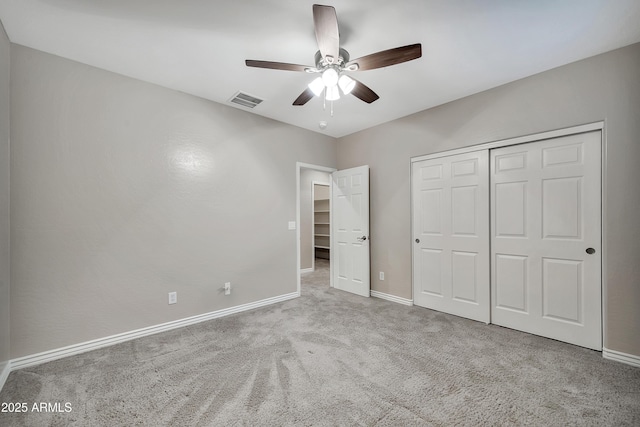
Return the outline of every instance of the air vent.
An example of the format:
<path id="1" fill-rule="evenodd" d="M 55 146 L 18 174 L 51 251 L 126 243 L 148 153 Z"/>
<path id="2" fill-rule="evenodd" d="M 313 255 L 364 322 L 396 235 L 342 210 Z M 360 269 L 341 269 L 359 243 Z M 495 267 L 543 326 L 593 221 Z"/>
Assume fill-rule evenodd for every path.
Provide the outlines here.
<path id="1" fill-rule="evenodd" d="M 237 92 L 230 100 L 230 102 L 249 108 L 253 108 L 263 102 L 263 99 L 258 98 L 254 96 L 241 92 Z"/>

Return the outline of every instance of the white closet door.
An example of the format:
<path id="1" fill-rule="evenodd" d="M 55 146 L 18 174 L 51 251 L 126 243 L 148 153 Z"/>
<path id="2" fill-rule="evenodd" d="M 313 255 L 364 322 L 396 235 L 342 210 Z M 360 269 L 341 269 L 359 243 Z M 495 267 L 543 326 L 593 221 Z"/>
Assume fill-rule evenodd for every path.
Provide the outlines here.
<path id="1" fill-rule="evenodd" d="M 413 231 L 413 286 L 414 304 L 436 310 L 488 323 L 490 319 L 489 227 L 488 160 L 488 150 L 425 160 L 412 164 Z"/>
<path id="2" fill-rule="evenodd" d="M 597 131 L 491 150 L 491 275 L 492 323 L 598 350 L 602 350 L 601 315 L 601 133 Z"/>

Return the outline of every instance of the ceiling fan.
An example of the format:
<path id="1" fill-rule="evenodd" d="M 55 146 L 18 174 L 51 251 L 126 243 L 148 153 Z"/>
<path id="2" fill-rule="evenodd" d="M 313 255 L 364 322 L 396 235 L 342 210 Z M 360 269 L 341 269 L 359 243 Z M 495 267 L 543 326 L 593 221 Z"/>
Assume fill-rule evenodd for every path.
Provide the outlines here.
<path id="1" fill-rule="evenodd" d="M 302 106 L 315 96 L 324 95 L 325 100 L 333 101 L 340 98 L 340 92 L 346 95 L 350 93 L 366 103 L 371 103 L 379 99 L 378 95 L 367 86 L 346 74 L 348 72 L 371 70 L 410 61 L 422 57 L 421 44 L 415 44 L 389 49 L 351 60 L 348 52 L 340 46 L 337 16 L 333 6 L 313 4 L 313 15 L 316 38 L 319 50 L 315 55 L 315 66 L 309 66 L 278 62 L 255 60 L 245 60 L 246 65 L 252 67 L 312 73 L 317 73 L 321 75 L 313 80 L 293 103 L 294 106 Z"/>

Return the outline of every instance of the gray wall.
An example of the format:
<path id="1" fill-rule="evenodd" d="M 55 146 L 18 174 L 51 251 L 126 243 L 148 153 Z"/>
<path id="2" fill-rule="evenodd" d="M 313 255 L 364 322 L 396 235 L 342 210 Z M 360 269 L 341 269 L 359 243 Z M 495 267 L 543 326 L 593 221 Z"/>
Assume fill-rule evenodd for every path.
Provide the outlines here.
<path id="1" fill-rule="evenodd" d="M 10 315 L 9 311 L 10 273 L 10 226 L 9 219 L 10 213 L 9 180 L 10 160 L 9 162 L 10 110 L 10 44 L 3 27 L 0 22 L 0 372 L 1 374 L 10 358 Z"/>
<path id="2" fill-rule="evenodd" d="M 11 236 L 11 354 L 13 358 L 295 291 L 295 232 L 287 231 L 287 221 L 295 218 L 295 161 L 345 168 L 369 163 L 371 170 L 372 289 L 411 299 L 410 190 L 409 160 L 413 156 L 606 119 L 608 150 L 606 177 L 607 205 L 605 347 L 640 356 L 640 258 L 640 229 L 635 222 L 640 208 L 639 169 L 640 150 L 640 44 L 569 65 L 339 139 L 333 139 L 207 101 L 18 46 L 11 45 L 11 142 Z M 0 109 L 0 234 L 7 235 L 8 117 L 4 103 Z M 0 42 L 0 97 L 6 104 L 8 44 L 5 36 Z M 0 361 L 8 353 L 5 328 L 0 331 Z M 224 297 L 218 290 L 224 281 L 232 281 L 232 296 Z M 167 292 L 178 291 L 178 305 L 167 306 Z M 6 297 L 0 296 L 0 315 L 7 316 Z M 6 247 L 1 248 L 0 264 L 9 262 Z M 385 281 L 379 283 L 377 271 L 385 271 Z M 9 292 L 4 281 L 0 292 Z"/>
<path id="3" fill-rule="evenodd" d="M 296 233 L 286 228 L 296 214 L 296 161 L 336 166 L 336 141 L 332 138 L 264 118 L 249 113 L 101 70 L 17 45 L 11 45 L 11 142 L 11 229 L 12 235 L 11 356 L 15 358 L 140 328 L 285 294 L 296 292 Z M 177 290 L 178 304 L 167 305 L 167 293 Z M 233 284 L 230 297 L 219 290 L 227 280 Z"/>
<path id="4" fill-rule="evenodd" d="M 301 169 L 300 178 L 300 238 L 301 252 L 300 269 L 307 269 L 313 267 L 313 260 L 315 253 L 313 246 L 313 234 L 314 230 L 313 223 L 313 214 L 312 183 L 314 181 L 324 183 L 330 183 L 330 173 L 309 169 Z"/>
<path id="5" fill-rule="evenodd" d="M 640 227 L 637 222 L 640 209 L 640 62 L 640 43 L 549 71 L 339 139 L 338 152 L 338 165 L 340 169 L 366 164 L 371 165 L 371 247 L 372 289 L 406 298 L 412 298 L 411 277 L 410 209 L 410 158 L 439 151 L 592 122 L 606 120 L 606 138 L 608 145 L 606 168 L 606 202 L 607 210 L 605 252 L 605 348 L 640 356 Z M 385 281 L 377 281 L 378 271 L 385 271 Z"/>

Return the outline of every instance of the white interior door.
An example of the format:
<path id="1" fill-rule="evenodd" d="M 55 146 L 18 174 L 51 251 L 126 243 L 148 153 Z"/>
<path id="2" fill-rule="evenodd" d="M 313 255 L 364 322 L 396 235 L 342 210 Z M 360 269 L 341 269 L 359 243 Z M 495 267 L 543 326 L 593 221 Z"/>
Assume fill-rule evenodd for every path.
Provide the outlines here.
<path id="1" fill-rule="evenodd" d="M 413 229 L 413 288 L 414 304 L 425 307 L 488 323 L 490 319 L 489 202 L 488 150 L 474 152 L 413 162 L 412 169 Z"/>
<path id="2" fill-rule="evenodd" d="M 370 297 L 370 255 L 369 232 L 369 166 L 362 166 L 354 168 L 333 172 L 331 234 L 333 242 L 332 246 L 332 270 L 334 287 L 366 297 Z"/>
<path id="3" fill-rule="evenodd" d="M 602 351 L 601 314 L 601 133 L 597 131 L 491 150 L 491 264 L 492 323 Z"/>

